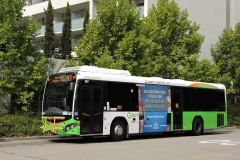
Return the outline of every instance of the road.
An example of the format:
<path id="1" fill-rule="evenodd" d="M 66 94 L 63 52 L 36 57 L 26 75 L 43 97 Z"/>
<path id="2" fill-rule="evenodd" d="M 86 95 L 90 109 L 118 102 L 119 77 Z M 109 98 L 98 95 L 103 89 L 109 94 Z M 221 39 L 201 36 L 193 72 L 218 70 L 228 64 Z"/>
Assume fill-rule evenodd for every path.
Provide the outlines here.
<path id="1" fill-rule="evenodd" d="M 21 139 L 0 139 L 0 160 L 55 160 L 53 159 L 62 160 L 136 160 L 176 160 L 232 160 L 239 160 L 240 154 L 240 128 L 235 127 L 233 128 L 225 128 L 211 131 L 207 131 L 203 136 L 190 136 L 185 133 L 151 135 L 137 136 L 133 136 L 127 140 L 119 142 L 113 142 L 107 138 L 99 137 L 88 140 L 79 138 L 46 138 L 42 139 L 37 138 Z"/>

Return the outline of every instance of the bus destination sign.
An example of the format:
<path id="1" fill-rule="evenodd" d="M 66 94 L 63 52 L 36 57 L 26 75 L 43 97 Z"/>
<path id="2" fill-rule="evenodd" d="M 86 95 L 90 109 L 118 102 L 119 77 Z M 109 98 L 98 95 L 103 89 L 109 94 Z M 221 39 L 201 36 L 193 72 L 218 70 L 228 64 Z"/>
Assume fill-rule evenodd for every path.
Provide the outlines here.
<path id="1" fill-rule="evenodd" d="M 68 82 L 75 81 L 76 77 L 75 74 L 60 74 L 56 75 L 53 75 L 48 78 L 48 81 L 56 83 L 59 82 Z"/>

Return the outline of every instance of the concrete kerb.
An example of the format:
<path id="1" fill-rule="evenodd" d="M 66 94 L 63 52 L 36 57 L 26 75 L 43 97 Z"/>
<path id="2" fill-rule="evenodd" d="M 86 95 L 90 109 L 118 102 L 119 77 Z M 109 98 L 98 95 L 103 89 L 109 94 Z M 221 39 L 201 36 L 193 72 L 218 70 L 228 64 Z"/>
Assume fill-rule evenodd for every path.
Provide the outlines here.
<path id="1" fill-rule="evenodd" d="M 56 139 L 61 138 L 61 136 L 55 135 L 48 135 L 44 136 L 45 135 L 41 136 L 34 136 L 20 137 L 0 137 L 0 142 L 7 141 L 12 141 L 21 140 L 25 140 L 40 139 Z"/>
<path id="2" fill-rule="evenodd" d="M 20 137 L 0 137 L 0 142 L 9 141 L 25 140 L 42 139 L 54 140 L 71 139 L 78 139 L 81 137 L 79 136 L 68 136 L 52 135 L 44 135 L 42 136 L 36 136 Z"/>

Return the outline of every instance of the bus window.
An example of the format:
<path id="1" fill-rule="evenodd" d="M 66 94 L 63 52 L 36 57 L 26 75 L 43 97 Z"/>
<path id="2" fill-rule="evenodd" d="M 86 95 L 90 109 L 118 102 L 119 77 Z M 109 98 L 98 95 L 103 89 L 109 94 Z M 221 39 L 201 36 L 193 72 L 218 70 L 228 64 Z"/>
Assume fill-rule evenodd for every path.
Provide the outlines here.
<path id="1" fill-rule="evenodd" d="M 190 102 L 191 104 L 190 103 L 192 110 L 193 111 L 202 111 L 204 107 L 204 90 L 202 89 L 195 88 L 191 89 L 191 97 Z"/>
<path id="2" fill-rule="evenodd" d="M 139 111 L 138 100 L 138 86 L 135 84 L 131 84 L 131 110 L 134 111 Z"/>
<path id="3" fill-rule="evenodd" d="M 221 90 L 220 92 L 220 89 L 217 93 L 217 97 L 218 101 L 216 102 L 218 102 L 217 107 L 218 105 L 218 111 L 226 111 L 225 106 L 225 100 L 224 91 Z"/>
<path id="4" fill-rule="evenodd" d="M 109 102 L 110 108 L 120 108 L 117 110 L 122 111 L 130 111 L 135 109 L 138 103 L 137 100 L 137 87 L 128 83 L 111 82 L 107 82 L 107 102 Z M 135 104 L 135 108 L 134 106 Z"/>
<path id="5" fill-rule="evenodd" d="M 209 89 L 208 89 L 203 92 L 205 92 L 204 97 L 205 95 L 205 103 L 206 101 L 205 106 L 205 110 L 208 111 L 216 111 L 218 107 L 218 101 L 217 94 L 217 90 Z"/>
<path id="6" fill-rule="evenodd" d="M 190 104 L 191 100 L 191 93 L 189 88 L 183 88 L 183 110 L 186 111 L 190 111 L 192 110 L 191 106 L 191 102 Z"/>
<path id="7" fill-rule="evenodd" d="M 191 88 L 184 88 L 183 91 L 183 97 L 184 111 L 225 111 L 225 102 L 224 91 L 220 90 L 213 89 L 209 89 Z"/>

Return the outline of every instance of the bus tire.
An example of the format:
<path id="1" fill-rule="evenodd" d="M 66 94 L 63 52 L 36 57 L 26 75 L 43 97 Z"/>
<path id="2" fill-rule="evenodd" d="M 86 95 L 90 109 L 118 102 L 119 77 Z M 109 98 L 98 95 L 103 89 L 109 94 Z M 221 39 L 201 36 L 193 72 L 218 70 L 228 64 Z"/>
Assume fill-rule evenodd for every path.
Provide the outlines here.
<path id="1" fill-rule="evenodd" d="M 203 134 L 204 130 L 203 122 L 201 118 L 195 118 L 192 125 L 192 133 L 194 136 L 198 136 L 202 134 Z"/>
<path id="2" fill-rule="evenodd" d="M 126 137 L 127 131 L 126 124 L 121 120 L 116 120 L 112 123 L 111 128 L 111 139 L 114 141 L 120 141 L 125 139 Z"/>

